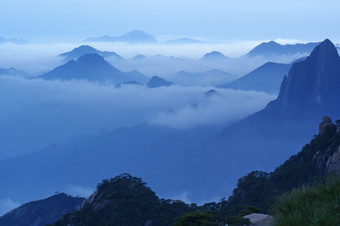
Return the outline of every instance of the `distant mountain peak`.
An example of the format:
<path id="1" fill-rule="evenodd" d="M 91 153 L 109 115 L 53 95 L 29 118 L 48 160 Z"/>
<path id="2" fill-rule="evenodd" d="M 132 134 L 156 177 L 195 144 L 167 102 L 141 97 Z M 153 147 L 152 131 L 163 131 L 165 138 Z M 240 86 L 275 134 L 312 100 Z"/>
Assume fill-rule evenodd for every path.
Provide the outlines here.
<path id="1" fill-rule="evenodd" d="M 64 61 L 68 61 L 72 59 L 75 60 L 86 54 L 97 54 L 104 57 L 115 57 L 118 59 L 123 59 L 123 58 L 114 52 L 102 51 L 98 50 L 93 47 L 89 45 L 82 45 L 78 47 L 73 49 L 72 51 L 63 53 L 58 56 L 64 57 Z"/>
<path id="2" fill-rule="evenodd" d="M 153 76 L 149 81 L 147 84 L 147 87 L 151 88 L 166 87 L 173 85 L 173 83 L 165 80 L 165 79 L 162 78 L 157 76 Z"/>
<path id="3" fill-rule="evenodd" d="M 202 60 L 224 60 L 229 58 L 220 52 L 218 51 L 212 51 L 212 52 L 205 54 L 202 58 Z"/>

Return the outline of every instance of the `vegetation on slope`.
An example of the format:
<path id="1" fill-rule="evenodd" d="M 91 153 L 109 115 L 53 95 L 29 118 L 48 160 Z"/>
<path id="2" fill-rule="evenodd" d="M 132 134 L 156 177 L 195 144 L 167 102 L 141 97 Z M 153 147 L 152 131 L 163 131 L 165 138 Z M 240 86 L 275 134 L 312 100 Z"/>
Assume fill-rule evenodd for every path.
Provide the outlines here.
<path id="1" fill-rule="evenodd" d="M 292 225 L 290 226 L 307 225 L 340 225 L 340 175 L 336 176 L 330 176 L 326 183 L 320 183 L 315 186 L 310 186 L 294 189 L 280 198 L 274 209 L 275 225 L 281 226 Z"/>
<path id="2" fill-rule="evenodd" d="M 277 168 L 273 172 L 269 173 L 258 171 L 253 171 L 243 178 L 239 179 L 238 186 L 234 191 L 232 196 L 228 199 L 227 215 L 234 215 L 238 213 L 243 206 L 251 205 L 260 208 L 263 212 L 267 212 L 279 195 L 288 192 L 294 188 L 297 188 L 303 185 L 310 185 L 325 178 L 326 172 L 327 161 L 334 153 L 340 145 L 340 134 L 336 132 L 336 126 L 333 124 L 326 128 L 324 133 L 316 136 L 311 140 L 310 144 L 305 145 L 299 153 L 291 157 L 282 165 Z"/>

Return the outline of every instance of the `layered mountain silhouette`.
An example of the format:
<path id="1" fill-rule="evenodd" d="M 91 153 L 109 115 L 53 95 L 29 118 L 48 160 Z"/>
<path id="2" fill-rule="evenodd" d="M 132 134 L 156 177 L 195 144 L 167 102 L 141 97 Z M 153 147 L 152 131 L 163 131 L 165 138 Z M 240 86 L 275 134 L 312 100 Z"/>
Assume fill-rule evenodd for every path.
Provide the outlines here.
<path id="1" fill-rule="evenodd" d="M 135 30 L 124 34 L 120 36 L 105 36 L 90 38 L 87 39 L 83 41 L 85 42 L 122 42 L 134 44 L 143 43 L 156 43 L 157 41 L 154 36 L 139 30 Z"/>
<path id="2" fill-rule="evenodd" d="M 218 61 L 225 60 L 229 59 L 229 58 L 220 52 L 216 51 L 211 51 L 213 52 L 208 53 L 203 56 L 201 60 L 208 61 Z"/>
<path id="3" fill-rule="evenodd" d="M 151 88 L 166 87 L 170 86 L 174 83 L 165 80 L 165 79 L 162 78 L 157 76 L 153 76 L 146 85 L 147 85 L 147 87 Z"/>
<path id="4" fill-rule="evenodd" d="M 317 133 L 317 125 L 320 118 L 324 115 L 328 115 L 333 118 L 339 118 L 340 112 L 340 95 L 338 87 L 340 76 L 340 61 L 335 47 L 329 40 L 325 40 L 312 51 L 311 55 L 304 60 L 293 64 L 288 74 L 282 83 L 278 98 L 267 105 L 265 109 L 227 127 L 221 132 L 216 128 L 211 128 L 207 126 L 185 130 L 179 130 L 147 124 L 143 124 L 130 128 L 124 128 L 70 141 L 62 145 L 49 147 L 41 151 L 10 159 L 0 161 L 0 178 L 7 182 L 2 185 L 1 195 L 5 197 L 16 197 L 20 200 L 31 199 L 43 194 L 60 189 L 66 184 L 94 187 L 99 180 L 121 173 L 127 172 L 147 179 L 151 185 L 160 196 L 169 197 L 178 197 L 185 196 L 198 202 L 230 194 L 235 185 L 236 180 L 252 170 L 261 170 L 270 171 L 294 154 Z"/>
<path id="5" fill-rule="evenodd" d="M 220 159 L 228 156 L 229 165 L 223 167 L 231 169 L 234 164 L 239 164 L 239 171 L 243 168 L 248 168 L 267 170 L 271 170 L 275 165 L 279 165 L 282 161 L 290 156 L 315 134 L 317 129 L 315 126 L 323 115 L 329 115 L 336 119 L 340 114 L 340 108 L 339 104 L 340 98 L 340 90 L 337 88 L 340 81 L 340 59 L 336 49 L 332 42 L 327 39 L 314 49 L 309 57 L 302 61 L 293 64 L 287 76 L 284 77 L 280 90 L 278 98 L 267 105 L 265 109 L 250 116 L 224 129 L 222 133 L 215 139 L 214 144 L 215 156 L 221 156 L 215 159 Z"/>
<path id="6" fill-rule="evenodd" d="M 282 45 L 274 41 L 269 41 L 271 42 L 264 42 L 257 46 L 249 52 L 246 56 L 252 57 L 259 56 L 267 57 L 271 57 L 279 55 L 292 55 L 300 53 L 301 54 L 308 54 L 319 44 L 321 44 L 319 42 L 315 43 L 300 44 L 292 44 Z"/>
<path id="7" fill-rule="evenodd" d="M 114 57 L 118 59 L 124 59 L 116 53 L 115 52 L 101 51 L 94 48 L 88 45 L 82 45 L 78 47 L 69 52 L 66 52 L 59 55 L 60 56 L 64 58 L 63 60 L 66 62 L 72 60 L 76 60 L 82 56 L 90 53 L 97 54 L 105 58 L 110 57 Z"/>
<path id="8" fill-rule="evenodd" d="M 265 92 L 273 94 L 278 94 L 283 77 L 287 74 L 292 64 L 285 64 L 270 62 L 268 62 L 247 74 L 231 82 L 224 85 L 220 85 L 220 87 L 227 88 L 246 90 L 252 90 Z"/>
<path id="9" fill-rule="evenodd" d="M 134 81 L 143 83 L 147 78 L 142 74 L 135 71 L 128 73 L 124 73 L 114 67 L 106 61 L 105 61 L 104 57 L 99 55 L 95 53 L 87 54 L 81 56 L 77 61 L 71 60 L 65 64 L 58 67 L 53 70 L 42 75 L 40 77 L 47 80 L 74 80 L 72 79 L 85 80 L 99 82 L 111 82 L 115 84 L 118 84 L 122 82 Z"/>

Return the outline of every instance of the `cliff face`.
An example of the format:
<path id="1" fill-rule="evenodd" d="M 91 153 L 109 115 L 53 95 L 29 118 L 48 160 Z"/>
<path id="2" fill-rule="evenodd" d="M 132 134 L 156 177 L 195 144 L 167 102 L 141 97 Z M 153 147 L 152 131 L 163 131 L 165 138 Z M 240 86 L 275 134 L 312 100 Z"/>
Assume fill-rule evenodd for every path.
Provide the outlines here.
<path id="1" fill-rule="evenodd" d="M 337 51 L 334 45 L 330 40 L 326 39 L 312 51 L 311 55 L 306 60 L 294 63 L 287 77 L 285 77 L 281 85 L 280 92 L 277 100 L 269 104 L 267 108 L 268 113 L 275 114 L 280 117 L 287 120 L 296 119 L 300 119 L 304 117 L 320 118 L 320 114 L 327 112 L 331 115 L 339 111 L 339 107 L 338 103 L 340 95 L 340 59 Z"/>

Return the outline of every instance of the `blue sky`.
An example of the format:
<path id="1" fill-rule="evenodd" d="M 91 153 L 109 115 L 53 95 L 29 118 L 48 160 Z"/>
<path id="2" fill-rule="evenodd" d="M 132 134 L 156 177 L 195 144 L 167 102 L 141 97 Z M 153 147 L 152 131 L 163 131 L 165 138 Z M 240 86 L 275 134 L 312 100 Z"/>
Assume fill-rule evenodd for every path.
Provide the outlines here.
<path id="1" fill-rule="evenodd" d="M 241 0 L 237 1 L 223 0 L 145 0 L 127 0 L 123 1 L 105 0 L 32 0 L 28 1 L 16 0 L 1 2 L 0 15 L 0 25 L 1 29 L 0 36 L 23 38 L 31 40 L 75 40 L 93 36 L 106 35 L 118 35 L 135 29 L 142 30 L 155 35 L 167 35 L 195 37 L 218 40 L 258 40 L 283 38 L 288 39 L 311 40 L 321 40 L 327 37 L 334 40 L 339 40 L 340 29 L 337 29 L 340 21 L 340 0 L 301 0 L 297 1 L 289 0 Z"/>

